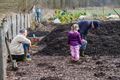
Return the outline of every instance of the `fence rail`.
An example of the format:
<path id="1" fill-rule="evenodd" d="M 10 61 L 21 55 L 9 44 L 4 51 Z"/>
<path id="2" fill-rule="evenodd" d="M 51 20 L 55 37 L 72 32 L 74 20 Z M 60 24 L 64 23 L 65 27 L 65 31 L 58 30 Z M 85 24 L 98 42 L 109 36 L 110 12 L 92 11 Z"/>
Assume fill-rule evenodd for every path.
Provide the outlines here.
<path id="1" fill-rule="evenodd" d="M 15 13 L 9 16 L 5 16 L 7 17 L 3 18 L 0 28 L 0 80 L 6 80 L 6 70 L 7 62 L 6 64 L 7 56 L 8 56 L 7 53 L 7 49 L 5 43 L 5 37 L 6 37 L 10 40 L 11 40 L 18 34 L 20 29 L 27 28 L 25 29 L 30 28 L 31 16 L 31 14 L 25 13 L 26 14 L 19 13 L 21 14 L 16 13 L 18 14 Z"/>

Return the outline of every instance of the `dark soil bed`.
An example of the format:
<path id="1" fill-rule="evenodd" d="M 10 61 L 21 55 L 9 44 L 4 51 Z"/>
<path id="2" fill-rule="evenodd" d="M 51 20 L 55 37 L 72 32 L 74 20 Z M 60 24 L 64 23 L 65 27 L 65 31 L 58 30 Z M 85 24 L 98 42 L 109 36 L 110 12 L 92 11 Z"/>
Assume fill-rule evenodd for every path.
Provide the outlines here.
<path id="1" fill-rule="evenodd" d="M 120 47 L 119 43 L 120 45 L 120 21 L 104 21 L 106 22 L 102 22 L 102 27 L 98 28 L 100 29 L 95 30 L 91 30 L 87 37 L 88 45 L 86 50 L 86 54 L 90 54 L 88 55 L 94 54 L 98 54 L 96 55 L 101 54 L 99 55 L 108 54 L 115 54 L 113 55 L 118 54 L 120 54 L 119 51 Z M 40 44 L 44 44 L 43 43 L 47 45 L 41 52 L 40 50 L 41 55 L 43 52 L 44 56 L 45 54 L 48 55 L 67 55 L 71 52 L 69 52 L 69 48 L 67 44 L 67 32 L 69 31 L 70 27 L 71 24 L 67 24 L 69 25 L 59 25 L 48 35 L 44 38 Z"/>
<path id="2" fill-rule="evenodd" d="M 102 23 L 102 27 L 99 28 L 101 29 L 95 30 L 91 30 L 87 37 L 88 43 L 88 44 L 85 54 L 86 52 L 87 56 L 83 58 L 80 58 L 79 62 L 74 63 L 74 62 L 71 61 L 69 47 L 67 44 L 67 32 L 69 31 L 70 27 L 71 24 L 63 25 L 54 25 L 56 28 L 51 32 L 38 44 L 40 47 L 44 45 L 47 45 L 42 49 L 38 49 L 38 52 L 34 54 L 31 53 L 32 57 L 32 61 L 28 62 L 18 62 L 19 69 L 16 71 L 11 70 L 10 67 L 11 66 L 8 66 L 7 75 L 7 79 L 10 80 L 120 80 L 120 50 L 120 25 L 120 21 L 105 21 L 103 22 Z"/>

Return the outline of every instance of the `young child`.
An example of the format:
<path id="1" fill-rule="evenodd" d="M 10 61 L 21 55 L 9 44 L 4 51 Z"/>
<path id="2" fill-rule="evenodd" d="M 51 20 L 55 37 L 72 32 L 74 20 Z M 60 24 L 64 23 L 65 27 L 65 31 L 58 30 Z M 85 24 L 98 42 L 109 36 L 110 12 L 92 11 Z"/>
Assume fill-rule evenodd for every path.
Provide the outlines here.
<path id="1" fill-rule="evenodd" d="M 81 37 L 79 32 L 78 31 L 79 27 L 78 24 L 73 24 L 71 27 L 71 31 L 68 32 L 68 43 L 70 46 L 71 56 L 73 61 L 78 61 L 79 59 L 79 51 L 81 43 Z"/>

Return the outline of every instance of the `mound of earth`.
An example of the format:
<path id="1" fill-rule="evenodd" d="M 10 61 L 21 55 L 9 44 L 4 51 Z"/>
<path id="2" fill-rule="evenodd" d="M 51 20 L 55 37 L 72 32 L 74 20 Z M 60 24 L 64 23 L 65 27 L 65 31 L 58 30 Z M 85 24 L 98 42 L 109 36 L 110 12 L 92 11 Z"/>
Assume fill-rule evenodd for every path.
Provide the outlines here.
<path id="1" fill-rule="evenodd" d="M 120 26 L 120 21 L 105 21 L 103 22 L 102 23 L 102 27 L 99 28 L 101 29 L 95 30 L 91 30 L 90 34 L 88 36 L 88 40 L 87 38 L 88 42 L 88 45 L 86 51 L 86 53 L 91 54 L 110 54 L 108 55 L 113 54 L 119 54 L 120 44 L 119 46 L 120 42 L 120 28 L 119 24 Z"/>
<path id="2" fill-rule="evenodd" d="M 72 24 L 68 24 L 64 25 L 56 25 L 56 28 L 48 35 L 39 43 L 39 45 L 43 44 L 47 46 L 43 49 L 41 49 L 43 50 L 39 52 L 42 54 L 43 52 L 43 54 L 52 55 L 68 55 L 69 51 L 69 48 L 67 44 L 67 32 L 69 31 L 70 27 Z"/>
<path id="3" fill-rule="evenodd" d="M 99 29 L 95 30 L 90 30 L 89 35 L 88 33 L 87 39 L 88 43 L 87 48 L 85 53 L 88 54 L 101 54 L 99 55 L 106 54 L 119 54 L 120 44 L 119 46 L 120 42 L 120 21 L 104 21 L 103 20 L 102 25 Z M 55 25 L 56 27 L 53 31 L 42 40 L 39 44 L 39 45 L 43 44 L 47 46 L 43 49 L 39 51 L 41 53 L 39 54 L 48 55 L 64 55 L 64 56 L 69 54 L 70 53 L 68 44 L 67 43 L 67 33 L 70 29 L 70 26 L 73 24 L 68 24 L 64 25 Z"/>

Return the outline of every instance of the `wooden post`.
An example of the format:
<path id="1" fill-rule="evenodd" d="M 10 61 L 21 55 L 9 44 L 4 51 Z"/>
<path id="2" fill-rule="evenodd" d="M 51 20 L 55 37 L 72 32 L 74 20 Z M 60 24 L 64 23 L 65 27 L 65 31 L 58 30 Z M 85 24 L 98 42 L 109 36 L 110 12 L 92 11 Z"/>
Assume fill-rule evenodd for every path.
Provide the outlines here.
<path id="1" fill-rule="evenodd" d="M 27 29 L 28 27 L 28 13 L 27 15 Z"/>
<path id="2" fill-rule="evenodd" d="M 13 38 L 17 35 L 16 32 L 16 14 L 12 15 L 12 20 L 13 28 L 12 26 L 13 32 Z"/>
<path id="3" fill-rule="evenodd" d="M 22 17 L 20 12 L 20 30 L 22 27 Z"/>
<path id="4" fill-rule="evenodd" d="M 10 19 L 10 16 L 8 16 L 7 20 L 9 28 L 8 31 L 8 33 L 7 33 L 9 37 L 9 39 L 12 39 L 11 34 L 11 33 L 10 26 L 11 28 L 10 21 L 11 23 Z"/>
<path id="5" fill-rule="evenodd" d="M 21 14 L 21 29 L 25 28 L 24 27 L 24 14 Z"/>
<path id="6" fill-rule="evenodd" d="M 25 23 L 26 22 L 25 18 L 25 14 L 24 12 L 23 19 L 24 17 L 23 24 L 24 28 L 26 28 Z"/>
<path id="7" fill-rule="evenodd" d="M 16 14 L 16 36 L 18 33 L 18 16 Z"/>
<path id="8" fill-rule="evenodd" d="M 4 53 L 5 49 L 4 50 L 5 46 L 4 47 L 5 40 L 5 36 L 3 26 L 2 24 L 0 27 L 0 80 L 6 80 L 6 62 L 5 51 Z"/>
<path id="9" fill-rule="evenodd" d="M 17 25 L 18 24 L 17 28 L 18 30 L 18 34 L 21 26 L 20 24 L 21 24 L 20 18 L 21 20 L 20 15 L 21 14 L 17 14 L 17 23 L 18 21 Z"/>
<path id="10" fill-rule="evenodd" d="M 13 25 L 12 16 L 10 16 L 11 22 L 11 30 L 12 40 L 13 38 Z"/>
<path id="11" fill-rule="evenodd" d="M 30 26 L 31 22 L 31 14 L 28 14 L 28 28 L 30 28 L 31 24 Z"/>

